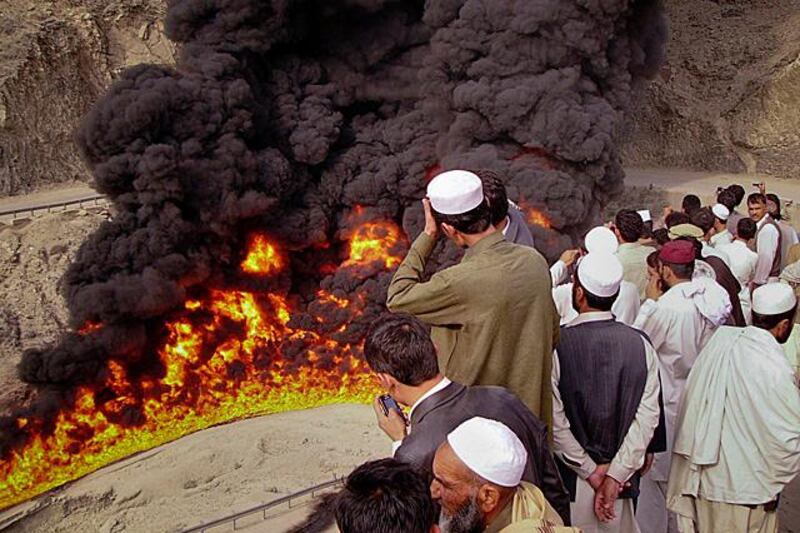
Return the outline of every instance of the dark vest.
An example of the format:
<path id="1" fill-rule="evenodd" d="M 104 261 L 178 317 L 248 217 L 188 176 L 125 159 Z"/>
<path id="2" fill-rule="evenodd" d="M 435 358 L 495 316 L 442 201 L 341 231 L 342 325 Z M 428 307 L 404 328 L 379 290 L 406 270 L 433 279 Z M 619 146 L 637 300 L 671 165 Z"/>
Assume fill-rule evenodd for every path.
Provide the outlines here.
<path id="1" fill-rule="evenodd" d="M 610 463 L 621 446 L 634 419 L 643 394 L 647 379 L 647 367 L 642 332 L 613 320 L 604 320 L 583 323 L 572 327 L 563 327 L 557 351 L 560 368 L 559 389 L 571 430 L 576 439 L 597 464 Z M 576 473 L 562 464 L 562 476 L 574 502 L 576 488 Z M 631 480 L 631 489 L 623 492 L 620 497 L 635 497 L 638 493 L 638 473 Z"/>
<path id="2" fill-rule="evenodd" d="M 778 238 L 776 252 L 770 272 L 770 277 L 778 277 L 781 272 L 781 259 L 782 255 L 781 234 L 780 228 L 774 220 L 768 215 L 764 215 L 767 219 L 765 223 L 758 230 L 756 234 L 756 242 L 761 231 L 768 225 L 772 225 L 778 233 Z"/>

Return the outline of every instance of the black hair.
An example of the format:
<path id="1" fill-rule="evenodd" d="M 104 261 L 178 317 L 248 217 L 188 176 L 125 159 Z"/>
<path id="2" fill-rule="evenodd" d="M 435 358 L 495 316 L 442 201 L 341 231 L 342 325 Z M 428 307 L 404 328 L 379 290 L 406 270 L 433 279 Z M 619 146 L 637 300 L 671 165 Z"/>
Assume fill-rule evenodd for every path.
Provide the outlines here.
<path id="1" fill-rule="evenodd" d="M 338 528 L 343 533 L 428 533 L 437 520 L 426 477 L 417 471 L 410 465 L 391 458 L 366 463 L 356 468 L 347 478 L 344 487 L 336 498 L 335 515 Z"/>
<path id="2" fill-rule="evenodd" d="M 419 320 L 411 315 L 386 313 L 377 319 L 370 327 L 365 337 L 364 350 L 365 357 L 373 372 L 389 374 L 404 385 L 416 386 L 435 377 L 439 372 L 436 352 L 427 327 Z"/>
<path id="3" fill-rule="evenodd" d="M 756 223 L 752 219 L 744 217 L 740 219 L 737 224 L 736 232 L 738 237 L 742 239 L 749 240 L 753 239 L 756 235 L 757 227 Z"/>
<path id="4" fill-rule="evenodd" d="M 760 193 L 753 193 L 748 196 L 747 201 L 747 205 L 758 203 L 766 205 L 766 196 Z"/>
<path id="5" fill-rule="evenodd" d="M 689 194 L 683 197 L 682 204 L 682 211 L 691 216 L 698 210 L 703 206 L 699 197 L 693 194 Z"/>
<path id="6" fill-rule="evenodd" d="M 485 197 L 479 206 L 465 213 L 454 215 L 447 215 L 439 213 L 433 210 L 433 214 L 434 218 L 438 224 L 448 224 L 460 232 L 465 234 L 472 235 L 480 233 L 488 229 L 491 223 L 489 205 Z"/>
<path id="7" fill-rule="evenodd" d="M 657 269 L 660 263 L 659 256 L 660 252 L 657 250 L 652 252 L 647 256 L 646 261 L 647 265 L 652 268 Z"/>
<path id="8" fill-rule="evenodd" d="M 665 217 L 665 224 L 667 228 L 671 228 L 677 225 L 688 223 L 691 223 L 691 217 L 685 213 L 681 212 L 674 211 Z"/>
<path id="9" fill-rule="evenodd" d="M 766 330 L 771 330 L 777 326 L 782 320 L 788 320 L 793 323 L 797 309 L 797 305 L 789 311 L 776 315 L 763 315 L 753 311 L 751 312 L 752 316 L 752 322 L 753 326 Z"/>
<path id="10" fill-rule="evenodd" d="M 771 213 L 772 218 L 776 220 L 782 220 L 781 207 L 781 203 L 780 199 L 776 194 L 772 193 L 766 194 L 766 199 L 773 202 L 776 206 L 776 211 L 773 213 Z"/>
<path id="11" fill-rule="evenodd" d="M 653 231 L 653 236 L 657 244 L 661 246 L 665 244 L 670 241 L 668 229 L 664 228 L 660 228 Z"/>
<path id="12" fill-rule="evenodd" d="M 728 208 L 731 213 L 738 204 L 737 201 L 736 196 L 730 189 L 722 189 L 717 196 L 717 203 L 721 204 Z"/>
<path id="13" fill-rule="evenodd" d="M 642 235 L 644 230 L 644 224 L 642 218 L 636 211 L 629 209 L 621 209 L 616 215 L 614 224 L 623 240 L 628 243 L 637 242 Z"/>
<path id="14" fill-rule="evenodd" d="M 585 296 L 587 305 L 591 308 L 601 311 L 610 311 L 619 294 L 619 290 L 614 295 L 607 297 L 601 297 L 593 294 L 581 284 L 578 276 L 575 276 L 575 286 L 582 288 Z"/>
<path id="15" fill-rule="evenodd" d="M 484 169 L 473 172 L 482 180 L 484 196 L 489 206 L 490 218 L 491 225 L 496 225 L 503 221 L 508 215 L 509 205 L 507 193 L 505 186 L 498 174 L 493 171 Z"/>
<path id="16" fill-rule="evenodd" d="M 698 227 L 706 234 L 714 227 L 714 222 L 715 216 L 709 207 L 705 207 L 697 210 L 692 214 L 691 218 L 692 224 Z"/>
<path id="17" fill-rule="evenodd" d="M 691 279 L 693 275 L 695 268 L 694 261 L 687 264 L 679 264 L 667 262 L 661 260 L 661 265 L 670 268 L 677 278 L 682 279 Z"/>
<path id="18" fill-rule="evenodd" d="M 733 184 L 726 189 L 733 193 L 735 198 L 735 202 L 734 207 L 739 206 L 742 202 L 745 196 L 745 189 L 741 185 Z"/>

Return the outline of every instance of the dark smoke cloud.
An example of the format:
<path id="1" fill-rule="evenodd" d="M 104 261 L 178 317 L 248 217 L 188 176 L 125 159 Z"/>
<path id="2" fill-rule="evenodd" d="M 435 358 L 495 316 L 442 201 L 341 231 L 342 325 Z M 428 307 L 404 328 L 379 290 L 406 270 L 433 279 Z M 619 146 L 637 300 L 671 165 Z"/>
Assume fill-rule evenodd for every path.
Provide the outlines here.
<path id="1" fill-rule="evenodd" d="M 630 94 L 638 79 L 654 75 L 664 58 L 666 27 L 660 0 L 426 0 L 172 0 L 166 19 L 167 33 L 182 49 L 177 68 L 143 65 L 127 70 L 85 119 L 75 138 L 100 190 L 114 203 L 116 215 L 84 244 L 64 280 L 73 328 L 96 322 L 106 324 L 99 333 L 68 335 L 58 346 L 26 353 L 19 370 L 24 381 L 60 387 L 97 381 L 108 357 L 141 365 L 155 358 L 154 345 L 166 320 L 180 309 L 187 296 L 215 287 L 292 291 L 309 309 L 292 318 L 292 324 L 318 328 L 349 342 L 357 341 L 367 323 L 381 311 L 389 275 L 376 267 L 353 275 L 351 269 L 321 276 L 320 265 L 342 261 L 341 242 L 359 221 L 351 214 L 358 205 L 367 219 L 390 219 L 403 224 L 412 239 L 419 230 L 426 174 L 433 168 L 482 167 L 498 170 L 507 181 L 510 197 L 547 211 L 558 232 L 533 228 L 549 256 L 597 221 L 602 204 L 622 189 L 623 173 L 615 144 Z M 291 252 L 291 269 L 280 277 L 255 283 L 238 274 L 247 235 L 252 229 L 264 229 Z M 335 331 L 345 318 L 314 298 L 319 288 L 350 297 L 359 292 L 365 296 L 364 317 L 344 333 Z M 442 244 L 442 263 L 456 256 Z M 312 315 L 321 313 L 330 318 L 321 325 Z"/>

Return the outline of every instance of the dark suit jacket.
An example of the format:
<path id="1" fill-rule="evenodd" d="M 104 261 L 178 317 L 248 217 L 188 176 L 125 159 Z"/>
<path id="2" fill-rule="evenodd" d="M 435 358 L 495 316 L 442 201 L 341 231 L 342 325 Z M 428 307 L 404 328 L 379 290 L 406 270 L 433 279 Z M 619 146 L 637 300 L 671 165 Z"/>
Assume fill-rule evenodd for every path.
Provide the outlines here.
<path id="1" fill-rule="evenodd" d="M 536 485 L 566 523 L 570 523 L 569 496 L 563 484 L 548 443 L 547 426 L 532 413 L 513 393 L 501 387 L 483 386 L 467 387 L 457 383 L 452 383 L 444 389 L 423 400 L 414 410 L 410 422 L 410 433 L 395 453 L 395 459 L 415 465 L 431 476 L 433 459 L 438 446 L 445 441 L 448 434 L 464 421 L 477 416 L 497 420 L 509 427 L 520 438 L 528 453 L 528 460 L 523 479 Z"/>

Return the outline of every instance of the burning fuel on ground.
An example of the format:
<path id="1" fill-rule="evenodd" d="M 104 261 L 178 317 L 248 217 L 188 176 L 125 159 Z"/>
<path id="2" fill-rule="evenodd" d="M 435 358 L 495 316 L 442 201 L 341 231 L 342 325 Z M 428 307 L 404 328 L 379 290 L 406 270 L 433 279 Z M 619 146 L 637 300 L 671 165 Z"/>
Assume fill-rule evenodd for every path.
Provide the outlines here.
<path id="1" fill-rule="evenodd" d="M 17 503 L 124 457 L 216 424 L 245 417 L 344 401 L 367 401 L 377 392 L 359 350 L 366 328 L 383 310 L 387 283 L 423 222 L 420 202 L 429 178 L 451 168 L 490 168 L 505 177 L 509 193 L 526 211 L 541 250 L 552 256 L 596 221 L 604 202 L 621 190 L 623 175 L 616 143 L 632 92 L 641 81 L 656 74 L 664 58 L 666 31 L 661 0 L 612 0 L 601 2 L 458 0 L 171 0 L 166 19 L 167 34 L 181 47 L 177 66 L 138 65 L 123 72 L 84 120 L 75 137 L 98 189 L 113 205 L 114 216 L 84 243 L 62 282 L 72 328 L 56 345 L 26 351 L 19 367 L 20 378 L 36 387 L 35 399 L 0 421 L 0 508 Z M 461 252 L 442 243 L 431 267 L 453 263 Z"/>

